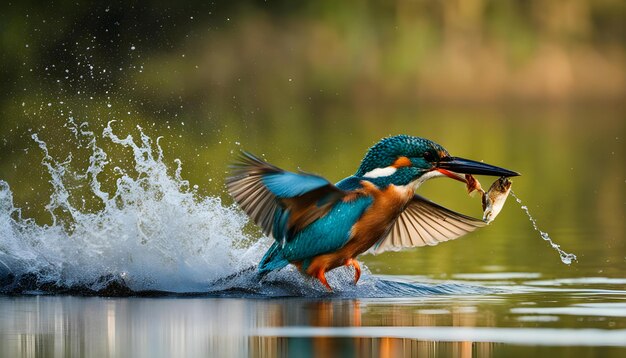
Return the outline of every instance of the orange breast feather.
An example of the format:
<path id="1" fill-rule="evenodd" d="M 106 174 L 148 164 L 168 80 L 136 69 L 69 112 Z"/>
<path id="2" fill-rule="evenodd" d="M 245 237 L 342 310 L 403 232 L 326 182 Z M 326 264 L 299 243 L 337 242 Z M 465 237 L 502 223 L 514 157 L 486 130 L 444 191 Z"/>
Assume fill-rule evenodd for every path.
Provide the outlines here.
<path id="1" fill-rule="evenodd" d="M 351 238 L 348 242 L 341 250 L 343 254 L 351 258 L 355 257 L 359 254 L 367 250 L 386 234 L 393 223 L 408 202 L 413 196 L 413 190 L 408 187 L 400 187 L 391 185 L 386 188 L 381 190 L 373 184 L 367 181 L 362 181 L 363 191 L 374 198 L 372 205 L 363 215 L 361 219 L 353 226 Z"/>

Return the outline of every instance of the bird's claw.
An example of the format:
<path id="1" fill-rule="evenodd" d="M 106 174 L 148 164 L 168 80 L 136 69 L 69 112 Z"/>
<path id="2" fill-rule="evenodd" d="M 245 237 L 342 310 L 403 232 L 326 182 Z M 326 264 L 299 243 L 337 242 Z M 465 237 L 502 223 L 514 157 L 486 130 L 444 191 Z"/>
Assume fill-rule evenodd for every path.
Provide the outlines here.
<path id="1" fill-rule="evenodd" d="M 329 292 L 333 292 L 333 290 L 332 288 L 328 283 L 325 277 L 325 272 L 323 269 L 319 269 L 321 270 L 318 270 L 315 276 L 328 290 Z"/>
<path id="2" fill-rule="evenodd" d="M 353 266 L 355 270 L 355 277 L 354 281 L 355 285 L 356 285 L 360 278 L 361 274 L 361 269 L 359 264 L 358 261 L 353 258 L 352 258 L 345 260 L 345 265 L 348 266 Z"/>

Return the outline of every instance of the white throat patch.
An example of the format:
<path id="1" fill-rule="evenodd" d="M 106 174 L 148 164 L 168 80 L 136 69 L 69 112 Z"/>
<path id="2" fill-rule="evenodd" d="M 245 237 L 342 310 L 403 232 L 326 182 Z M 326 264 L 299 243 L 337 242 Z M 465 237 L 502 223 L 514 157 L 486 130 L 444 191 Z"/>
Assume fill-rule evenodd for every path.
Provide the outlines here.
<path id="1" fill-rule="evenodd" d="M 364 174 L 363 177 L 372 178 L 377 178 L 390 176 L 394 174 L 397 170 L 398 169 L 392 166 L 388 166 L 390 167 L 381 168 L 377 168 L 370 171 Z"/>
<path id="2" fill-rule="evenodd" d="M 419 187 L 422 184 L 426 181 L 433 178 L 441 177 L 446 176 L 440 172 L 436 170 L 432 170 L 428 172 L 419 177 L 418 179 L 414 181 L 415 188 Z"/>

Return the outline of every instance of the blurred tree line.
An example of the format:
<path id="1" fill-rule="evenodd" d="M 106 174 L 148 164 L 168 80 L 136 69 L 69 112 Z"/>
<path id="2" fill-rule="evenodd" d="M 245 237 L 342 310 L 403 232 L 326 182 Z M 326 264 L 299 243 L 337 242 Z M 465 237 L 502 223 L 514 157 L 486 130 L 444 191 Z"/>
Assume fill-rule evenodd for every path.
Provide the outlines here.
<path id="1" fill-rule="evenodd" d="M 54 81 L 69 76 L 77 87 L 101 96 L 114 92 L 131 95 L 147 103 L 173 105 L 171 98 L 181 94 L 190 105 L 206 104 L 215 109 L 228 104 L 234 96 L 266 104 L 294 93 L 317 100 L 333 101 L 333 92 L 349 93 L 348 99 L 358 105 L 421 100 L 464 102 L 503 100 L 622 100 L 626 88 L 624 66 L 626 4 L 619 0 L 527 1 L 467 0 L 441 1 L 419 0 L 375 1 L 193 1 L 175 2 L 155 0 L 126 2 L 25 1 L 4 3 L 0 16 L 3 99 L 62 91 L 71 92 L 68 84 Z M 131 74 L 116 70 L 132 63 L 150 65 L 153 70 Z M 107 75 L 92 75 L 80 61 L 111 70 Z"/>

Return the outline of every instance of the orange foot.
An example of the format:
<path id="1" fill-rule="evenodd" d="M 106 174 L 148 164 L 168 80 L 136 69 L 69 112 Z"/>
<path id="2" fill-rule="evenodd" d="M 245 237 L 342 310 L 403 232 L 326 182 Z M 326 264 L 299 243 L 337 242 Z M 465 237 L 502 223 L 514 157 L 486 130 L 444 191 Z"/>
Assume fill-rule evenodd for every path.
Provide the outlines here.
<path id="1" fill-rule="evenodd" d="M 329 285 L 325 277 L 325 273 L 324 269 L 320 269 L 316 272 L 315 277 L 331 292 L 333 291 L 332 287 Z"/>
<path id="2" fill-rule="evenodd" d="M 354 267 L 355 271 L 355 281 L 354 279 L 355 285 L 359 280 L 361 275 L 361 271 L 360 267 L 358 263 L 354 258 L 350 258 L 345 261 L 344 265 L 348 266 L 350 265 Z"/>

